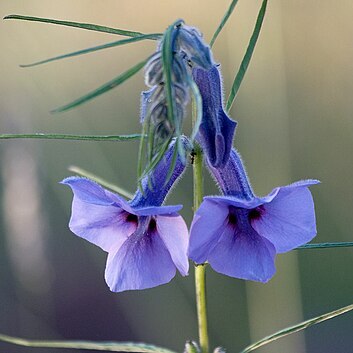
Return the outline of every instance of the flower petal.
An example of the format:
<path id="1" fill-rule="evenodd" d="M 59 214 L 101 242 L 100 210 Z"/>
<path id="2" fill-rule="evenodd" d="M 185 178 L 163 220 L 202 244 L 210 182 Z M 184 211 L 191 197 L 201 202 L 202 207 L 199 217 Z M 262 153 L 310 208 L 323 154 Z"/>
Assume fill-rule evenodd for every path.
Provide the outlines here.
<path id="1" fill-rule="evenodd" d="M 72 212 L 69 227 L 72 232 L 107 251 L 120 247 L 127 237 L 135 231 L 136 227 L 136 223 L 126 221 L 128 213 L 125 211 L 110 198 L 104 189 L 94 182 L 84 178 L 67 178 L 62 183 L 69 185 L 74 193 L 74 197 L 72 205 Z"/>
<path id="2" fill-rule="evenodd" d="M 198 68 L 194 68 L 192 72 L 194 80 L 198 86 L 202 99 L 202 120 L 197 137 L 201 145 L 204 150 L 210 165 L 216 168 L 223 168 L 227 163 L 229 159 L 231 150 L 235 128 L 237 123 L 229 118 L 223 108 L 223 94 L 220 70 L 218 66 L 214 65 L 208 71 Z"/>
<path id="3" fill-rule="evenodd" d="M 105 274 L 105 279 L 112 292 L 119 292 L 127 290 L 142 289 L 150 288 L 167 283 L 176 275 L 176 269 L 172 259 L 164 243 L 157 233 L 145 234 L 141 238 L 133 235 L 127 239 L 117 252 L 109 252 Z"/>
<path id="4" fill-rule="evenodd" d="M 276 196 L 268 203 L 263 204 L 260 216 L 251 221 L 253 228 L 262 236 L 271 241 L 274 245 L 278 253 L 286 252 L 306 243 L 313 239 L 316 234 L 316 226 L 314 204 L 312 196 L 307 186 L 313 184 L 313 182 L 298 182 L 288 186 L 274 189 Z"/>
<path id="5" fill-rule="evenodd" d="M 99 205 L 111 205 L 115 202 L 105 193 L 105 189 L 95 182 L 89 179 L 81 177 L 71 177 L 64 179 L 61 183 L 65 185 L 69 185 L 73 191 L 75 195 L 83 201 L 89 203 Z"/>
<path id="6" fill-rule="evenodd" d="M 199 264 L 206 262 L 210 253 L 220 237 L 223 225 L 228 215 L 228 206 L 221 203 L 217 203 L 205 198 L 195 215 L 191 227 L 190 233 L 189 256 L 193 261 Z"/>
<path id="7" fill-rule="evenodd" d="M 273 245 L 266 239 L 260 236 L 252 230 L 247 233 L 239 231 L 237 228 L 227 225 L 217 244 L 209 254 L 208 261 L 214 270 L 225 275 L 242 279 L 262 282 L 266 282 L 271 279 L 275 272 L 274 258 L 276 253 Z"/>
<path id="8" fill-rule="evenodd" d="M 187 254 L 188 243 L 189 239 L 188 230 L 186 224 L 181 216 L 170 217 L 164 216 L 157 216 L 156 218 L 157 230 L 159 235 L 163 241 L 170 254 L 173 261 L 175 265 L 178 269 L 180 273 L 184 276 L 188 275 L 189 264 Z"/>
<path id="9" fill-rule="evenodd" d="M 167 206 L 150 206 L 138 208 L 134 208 L 134 213 L 140 216 L 145 216 L 164 215 L 176 215 L 177 212 L 181 210 L 183 206 L 181 205 L 169 205 Z"/>

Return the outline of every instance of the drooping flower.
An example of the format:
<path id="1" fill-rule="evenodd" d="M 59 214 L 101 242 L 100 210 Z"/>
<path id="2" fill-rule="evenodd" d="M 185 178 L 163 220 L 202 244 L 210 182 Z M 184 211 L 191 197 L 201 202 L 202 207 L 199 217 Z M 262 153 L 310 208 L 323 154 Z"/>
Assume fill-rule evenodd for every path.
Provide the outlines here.
<path id="1" fill-rule="evenodd" d="M 191 70 L 194 68 L 202 68 L 208 71 L 214 64 L 210 48 L 204 41 L 201 34 L 196 28 L 185 25 L 183 21 L 179 21 L 174 27 L 171 33 L 170 44 L 170 49 L 172 53 L 170 65 L 170 85 L 166 86 L 166 82 L 165 71 L 162 52 L 163 54 L 164 36 L 158 45 L 156 53 L 150 58 L 145 67 L 145 83 L 150 89 L 141 93 L 141 110 L 140 119 L 144 126 L 149 137 L 146 141 L 152 156 L 158 155 L 164 145 L 165 140 L 174 136 L 180 136 L 187 105 L 190 100 L 190 83 L 193 79 Z M 168 96 L 170 93 L 173 98 L 173 117 L 171 118 L 168 109 Z"/>
<path id="2" fill-rule="evenodd" d="M 214 64 L 212 53 L 210 47 L 203 39 L 202 35 L 197 28 L 183 24 L 179 28 L 178 34 L 176 38 L 177 50 L 179 50 L 185 54 L 187 59 L 192 67 L 199 67 L 207 70 L 211 69 Z"/>
<path id="3" fill-rule="evenodd" d="M 283 253 L 291 250 L 311 240 L 316 234 L 316 225 L 313 199 L 308 187 L 319 182 L 315 180 L 300 181 L 287 186 L 275 188 L 270 194 L 264 197 L 255 196 L 248 181 L 242 162 L 237 152 L 233 149 L 228 163 L 223 169 L 208 166 L 223 193 L 223 196 L 211 196 L 205 197 L 193 220 L 191 228 L 189 251 L 189 257 L 198 264 L 208 262 L 215 271 L 233 277 L 262 282 L 267 282 L 275 274 L 275 257 L 277 253 Z"/>
<path id="4" fill-rule="evenodd" d="M 176 147 L 173 143 L 150 177 L 150 181 L 146 176 L 142 181 L 142 192 L 138 189 L 132 201 L 128 201 L 114 193 L 110 192 L 91 180 L 79 177 L 70 177 L 61 182 L 70 186 L 74 194 L 71 217 L 69 226 L 73 233 L 98 246 L 108 253 L 105 275 L 105 280 L 112 291 L 119 292 L 127 290 L 151 288 L 168 282 L 176 275 L 176 268 L 184 276 L 188 274 L 188 260 L 187 256 L 188 232 L 185 222 L 178 213 L 182 206 L 162 206 L 168 192 L 176 180 L 179 179 L 185 168 L 178 157 L 170 180 L 166 179 L 172 160 L 173 152 Z"/>
<path id="5" fill-rule="evenodd" d="M 216 168 L 223 168 L 228 161 L 231 149 L 235 129 L 237 123 L 229 118 L 225 112 L 223 106 L 223 94 L 220 70 L 217 65 L 213 65 L 211 69 L 205 70 L 201 68 L 194 68 L 192 72 L 194 80 L 198 87 L 202 100 L 202 112 L 203 116 L 197 137 L 211 165 Z"/>

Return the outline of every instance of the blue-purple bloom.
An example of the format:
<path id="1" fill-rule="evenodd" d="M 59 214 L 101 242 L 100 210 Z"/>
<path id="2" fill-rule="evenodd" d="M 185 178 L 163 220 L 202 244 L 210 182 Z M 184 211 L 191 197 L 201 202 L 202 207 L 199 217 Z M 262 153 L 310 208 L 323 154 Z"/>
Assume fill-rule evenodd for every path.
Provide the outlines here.
<path id="1" fill-rule="evenodd" d="M 204 41 L 201 34 L 197 28 L 189 26 L 184 24 L 180 26 L 176 41 L 177 45 L 177 49 L 185 53 L 187 59 L 193 67 L 199 67 L 208 70 L 214 65 L 212 54 L 210 47 Z"/>
<path id="2" fill-rule="evenodd" d="M 185 167 L 178 157 L 171 179 L 166 182 L 166 178 L 171 164 L 175 144 L 173 143 L 150 177 L 150 181 L 146 176 L 142 181 L 142 193 L 138 190 L 132 200 L 128 201 L 114 193 L 110 192 L 91 180 L 79 177 L 72 177 L 65 179 L 62 183 L 70 186 L 74 194 L 71 219 L 69 225 L 70 229 L 77 235 L 98 246 L 108 253 L 105 275 L 106 282 L 112 291 L 119 292 L 127 290 L 151 288 L 168 282 L 176 275 L 176 268 L 184 276 L 188 274 L 188 260 L 187 256 L 188 238 L 188 230 L 183 218 L 177 213 L 182 207 L 181 205 L 173 206 L 162 206 L 166 196 L 175 181 L 179 179 Z"/>
<path id="3" fill-rule="evenodd" d="M 197 137 L 211 165 L 216 168 L 223 168 L 228 161 L 232 145 L 233 138 L 236 125 L 235 121 L 231 120 L 225 112 L 223 106 L 223 96 L 221 76 L 219 66 L 213 65 L 208 71 L 201 68 L 194 68 L 192 72 L 194 80 L 198 87 L 202 98 L 202 120 Z"/>
<path id="4" fill-rule="evenodd" d="M 300 181 L 287 186 L 275 188 L 270 194 L 264 197 L 255 196 L 248 181 L 242 162 L 237 152 L 233 148 L 228 164 L 223 168 L 215 168 L 208 166 L 223 193 L 223 196 L 211 196 L 205 197 L 193 220 L 191 228 L 189 251 L 189 257 L 197 264 L 208 262 L 216 271 L 229 276 L 254 281 L 267 282 L 275 274 L 275 254 L 289 251 L 311 240 L 316 234 L 316 225 L 313 199 L 308 187 L 319 182 L 315 180 Z"/>

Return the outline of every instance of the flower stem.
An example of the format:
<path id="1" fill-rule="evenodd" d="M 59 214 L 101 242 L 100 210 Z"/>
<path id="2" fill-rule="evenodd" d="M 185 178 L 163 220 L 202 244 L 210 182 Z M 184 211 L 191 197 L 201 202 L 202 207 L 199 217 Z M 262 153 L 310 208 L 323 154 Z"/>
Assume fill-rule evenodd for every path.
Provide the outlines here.
<path id="1" fill-rule="evenodd" d="M 197 313 L 198 318 L 199 338 L 201 353 L 209 353 L 209 343 L 207 323 L 206 291 L 206 283 L 205 276 L 206 264 L 202 264 L 195 267 L 195 287 L 196 291 Z M 202 162 L 202 152 L 200 147 L 195 144 L 194 155 L 193 171 L 194 181 L 194 213 L 198 209 L 202 201 L 203 193 L 203 185 Z"/>

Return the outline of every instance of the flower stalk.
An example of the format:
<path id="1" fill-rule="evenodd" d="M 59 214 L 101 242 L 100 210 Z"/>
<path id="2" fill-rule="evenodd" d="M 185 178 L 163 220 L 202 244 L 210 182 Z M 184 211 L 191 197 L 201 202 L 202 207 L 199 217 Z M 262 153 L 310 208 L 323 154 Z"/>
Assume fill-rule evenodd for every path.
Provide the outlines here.
<path id="1" fill-rule="evenodd" d="M 206 280 L 205 276 L 206 264 L 202 264 L 195 267 L 195 288 L 196 292 L 197 314 L 198 320 L 199 340 L 201 351 L 201 353 L 209 353 L 209 344 L 207 320 L 206 290 Z M 194 200 L 193 204 L 194 208 L 194 212 L 196 212 L 202 202 L 203 194 L 203 176 L 202 171 L 203 161 L 202 151 L 199 145 L 195 144 L 195 148 L 193 152 L 193 172 Z"/>

